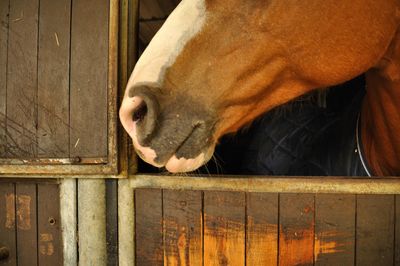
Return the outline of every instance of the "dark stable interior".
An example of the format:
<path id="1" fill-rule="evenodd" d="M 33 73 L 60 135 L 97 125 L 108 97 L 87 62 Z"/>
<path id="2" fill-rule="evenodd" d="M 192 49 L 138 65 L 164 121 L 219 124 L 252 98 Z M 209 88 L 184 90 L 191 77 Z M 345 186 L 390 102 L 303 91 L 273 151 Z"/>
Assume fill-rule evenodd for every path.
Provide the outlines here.
<path id="1" fill-rule="evenodd" d="M 252 123 L 235 134 L 231 134 L 221 138 L 213 157 L 206 165 L 197 170 L 193 174 L 218 175 L 298 175 L 350 175 L 354 176 L 365 175 L 358 159 L 357 148 L 354 141 L 356 122 L 365 90 L 365 76 L 360 76 L 350 81 L 327 89 L 310 93 L 272 110 L 262 115 Z M 157 169 L 139 160 L 139 173 L 166 173 L 166 169 Z M 347 155 L 340 154 L 341 149 L 348 149 Z M 321 162 L 320 158 L 328 157 Z"/>

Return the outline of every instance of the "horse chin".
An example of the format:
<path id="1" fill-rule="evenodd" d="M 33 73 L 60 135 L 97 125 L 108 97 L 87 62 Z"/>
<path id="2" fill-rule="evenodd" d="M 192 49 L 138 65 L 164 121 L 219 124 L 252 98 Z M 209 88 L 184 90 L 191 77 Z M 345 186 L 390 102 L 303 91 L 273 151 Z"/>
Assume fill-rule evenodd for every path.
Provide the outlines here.
<path id="1" fill-rule="evenodd" d="M 159 168 L 164 167 L 171 173 L 190 172 L 197 169 L 210 160 L 215 149 L 215 145 L 211 145 L 211 146 L 203 149 L 203 151 L 199 151 L 198 155 L 196 157 L 192 158 L 178 157 L 175 153 L 168 159 L 164 162 L 157 162 L 157 151 L 149 147 L 142 146 L 139 142 L 136 136 L 136 127 L 135 123 L 132 123 L 130 132 L 128 131 L 133 143 L 134 148 L 136 152 L 141 159 L 147 163 Z"/>
<path id="2" fill-rule="evenodd" d="M 210 147 L 204 152 L 200 152 L 199 155 L 194 158 L 189 158 L 189 159 L 182 157 L 178 158 L 175 154 L 170 157 L 165 163 L 157 163 L 156 160 L 157 156 L 155 151 L 148 147 L 144 147 L 140 146 L 140 147 L 135 146 L 135 149 L 140 158 L 144 161 L 154 166 L 159 168 L 164 167 L 171 173 L 177 173 L 190 172 L 194 171 L 210 160 L 214 151 L 214 147 Z"/>
<path id="3" fill-rule="evenodd" d="M 195 170 L 197 169 L 208 161 L 212 156 L 213 151 L 207 151 L 209 152 L 204 152 L 200 153 L 197 157 L 191 159 L 187 159 L 183 157 L 178 159 L 175 155 L 171 157 L 168 161 L 165 166 L 168 171 L 172 173 L 186 172 L 190 172 Z"/>

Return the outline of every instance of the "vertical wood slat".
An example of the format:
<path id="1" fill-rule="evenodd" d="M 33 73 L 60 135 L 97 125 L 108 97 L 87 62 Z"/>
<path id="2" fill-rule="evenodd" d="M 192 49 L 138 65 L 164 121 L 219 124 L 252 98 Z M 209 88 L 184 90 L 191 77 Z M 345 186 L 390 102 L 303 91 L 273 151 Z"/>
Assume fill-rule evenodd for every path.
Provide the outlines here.
<path id="1" fill-rule="evenodd" d="M 164 247 L 164 265 L 188 265 L 199 266 L 203 265 L 202 250 L 202 196 L 200 191 L 181 191 L 165 190 L 163 193 L 163 225 Z"/>
<path id="2" fill-rule="evenodd" d="M 247 211 L 246 250 L 246 265 L 277 265 L 278 259 L 278 194 L 256 193 L 247 193 L 246 198 Z"/>
<path id="3" fill-rule="evenodd" d="M 314 235 L 314 195 L 306 194 L 281 194 L 279 206 L 280 206 L 280 214 L 279 253 L 279 265 L 313 265 Z"/>
<path id="4" fill-rule="evenodd" d="M 15 220 L 16 216 L 15 211 L 15 185 L 11 183 L 0 183 L 0 247 L 6 247 L 9 251 L 9 255 L 8 259 L 4 261 L 0 261 L 0 265 L 14 266 L 17 265 L 16 258 L 16 231 Z"/>
<path id="5" fill-rule="evenodd" d="M 207 191 L 204 194 L 204 265 L 243 265 L 245 262 L 245 193 L 239 192 L 229 192 Z"/>
<path id="6" fill-rule="evenodd" d="M 36 137 L 37 110 L 36 109 L 37 85 L 37 50 L 38 22 L 39 0 L 26 1 L 22 0 L 14 0 L 10 2 L 9 44 L 8 55 L 7 86 L 7 135 L 8 157 L 31 157 L 35 156 L 37 152 Z"/>
<path id="7" fill-rule="evenodd" d="M 114 179 L 110 179 L 105 181 L 106 185 L 106 232 L 107 254 L 107 266 L 114 266 L 118 265 L 118 186 L 117 188 L 118 181 Z"/>
<path id="8" fill-rule="evenodd" d="M 356 208 L 355 203 L 355 195 L 319 194 L 315 196 L 315 236 L 314 255 L 315 265 L 354 265 L 355 226 L 355 212 Z"/>
<path id="9" fill-rule="evenodd" d="M 70 118 L 71 123 L 70 142 L 70 152 L 71 156 L 90 157 L 107 157 L 107 93 L 108 61 L 108 31 L 109 1 L 105 0 L 84 0 L 74 2 L 72 8 L 71 51 L 71 62 L 70 99 L 71 103 Z"/>
<path id="10" fill-rule="evenodd" d="M 38 260 L 40 266 L 62 265 L 63 258 L 62 257 L 61 235 L 60 224 L 60 207 L 59 186 L 56 184 L 38 184 L 38 204 L 37 208 L 38 212 L 38 246 L 39 244 L 38 253 Z"/>
<path id="11" fill-rule="evenodd" d="M 163 246 L 162 223 L 162 191 L 157 189 L 138 189 L 135 191 L 136 225 L 135 229 L 136 231 L 135 238 L 136 236 L 136 265 L 163 265 Z"/>
<path id="12" fill-rule="evenodd" d="M 393 251 L 394 241 L 394 195 L 358 195 L 357 200 L 356 250 L 356 265 L 393 265 L 393 260 L 394 256 Z"/>
<path id="13" fill-rule="evenodd" d="M 0 158 L 5 157 L 6 151 L 6 134 L 5 130 L 6 112 L 6 99 L 7 61 L 7 48 L 8 42 L 9 10 L 9 0 L 2 0 L 0 3 L 0 56 Z"/>
<path id="14" fill-rule="evenodd" d="M 37 231 L 37 207 L 36 200 L 37 202 L 36 184 L 30 183 L 16 183 L 16 214 L 17 236 L 17 255 L 18 265 L 28 265 L 33 266 L 37 265 L 38 260 Z"/>
<path id="15" fill-rule="evenodd" d="M 396 195 L 396 200 L 395 205 L 396 207 L 395 212 L 395 236 L 394 255 L 394 265 L 400 265 L 400 195 Z"/>
<path id="16" fill-rule="evenodd" d="M 41 0 L 40 6 L 38 68 L 38 144 L 40 148 L 38 151 L 38 157 L 47 157 L 51 158 L 58 157 L 64 158 L 69 156 L 69 78 L 70 24 L 70 16 L 71 0 Z"/>

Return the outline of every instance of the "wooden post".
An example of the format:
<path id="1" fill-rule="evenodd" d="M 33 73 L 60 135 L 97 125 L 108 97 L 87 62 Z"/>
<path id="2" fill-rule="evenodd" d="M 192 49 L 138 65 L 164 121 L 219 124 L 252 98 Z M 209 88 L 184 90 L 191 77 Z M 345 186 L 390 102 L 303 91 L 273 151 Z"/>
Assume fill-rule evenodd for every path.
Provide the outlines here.
<path id="1" fill-rule="evenodd" d="M 60 206 L 61 224 L 62 232 L 63 254 L 63 266 L 72 266 L 77 265 L 77 225 L 76 192 L 76 179 L 62 179 L 60 186 Z"/>
<path id="2" fill-rule="evenodd" d="M 118 183 L 118 214 L 119 254 L 119 266 L 131 266 L 135 265 L 135 256 L 134 252 L 135 248 L 135 230 L 134 223 L 135 219 L 134 198 L 134 194 L 132 189 L 129 184 L 129 180 L 125 179 L 121 179 Z"/>
<path id="3" fill-rule="evenodd" d="M 107 261 L 106 240 L 106 212 L 105 205 L 106 207 L 105 194 L 105 179 L 82 179 L 78 181 L 78 219 L 79 241 L 79 265 L 95 265 L 97 266 L 106 265 Z"/>

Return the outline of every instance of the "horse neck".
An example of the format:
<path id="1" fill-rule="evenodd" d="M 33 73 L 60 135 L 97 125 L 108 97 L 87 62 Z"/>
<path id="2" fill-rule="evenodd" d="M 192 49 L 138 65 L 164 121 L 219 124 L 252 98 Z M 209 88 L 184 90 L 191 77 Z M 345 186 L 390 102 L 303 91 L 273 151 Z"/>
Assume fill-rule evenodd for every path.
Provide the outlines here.
<path id="1" fill-rule="evenodd" d="M 374 175 L 383 176 L 393 176 L 400 175 L 400 27 L 385 55 L 375 68 L 368 71 L 366 75 L 367 85 L 367 93 L 363 105 L 361 119 L 362 140 L 365 157 Z"/>

